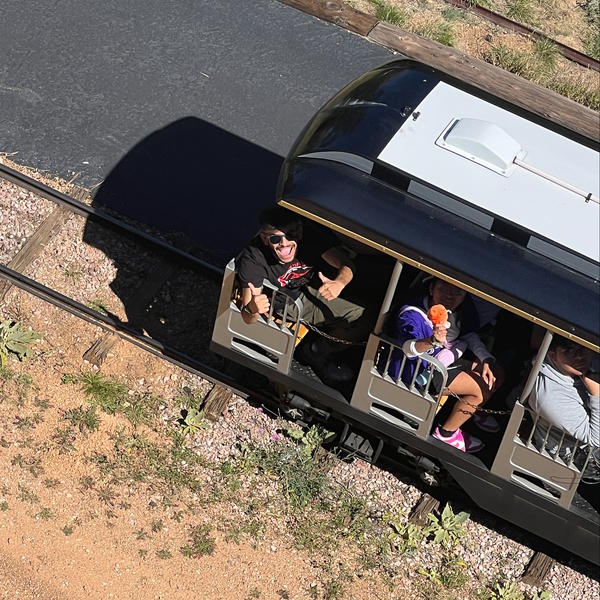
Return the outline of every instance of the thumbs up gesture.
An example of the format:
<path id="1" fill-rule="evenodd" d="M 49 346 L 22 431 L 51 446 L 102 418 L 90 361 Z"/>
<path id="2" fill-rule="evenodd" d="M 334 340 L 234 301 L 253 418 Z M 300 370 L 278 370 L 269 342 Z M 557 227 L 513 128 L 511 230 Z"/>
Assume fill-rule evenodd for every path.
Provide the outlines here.
<path id="1" fill-rule="evenodd" d="M 325 300 L 330 301 L 338 297 L 343 289 L 344 288 L 344 284 L 336 280 L 329 279 L 320 272 L 319 271 L 318 275 L 323 284 L 319 289 L 319 293 Z"/>
<path id="2" fill-rule="evenodd" d="M 247 305 L 250 311 L 254 314 L 266 314 L 269 312 L 270 304 L 267 295 L 262 293 L 261 289 L 257 289 L 250 281 L 248 287 L 251 293 L 252 297 Z"/>

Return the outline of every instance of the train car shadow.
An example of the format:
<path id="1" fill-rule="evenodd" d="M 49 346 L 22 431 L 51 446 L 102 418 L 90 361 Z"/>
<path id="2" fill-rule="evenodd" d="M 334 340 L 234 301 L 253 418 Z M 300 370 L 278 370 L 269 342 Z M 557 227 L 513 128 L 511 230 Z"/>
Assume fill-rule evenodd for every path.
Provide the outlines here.
<path id="1" fill-rule="evenodd" d="M 220 268 L 243 247 L 257 229 L 257 215 L 264 206 L 274 203 L 277 178 L 282 162 L 280 156 L 195 117 L 186 117 L 150 134 L 130 150 L 114 167 L 94 195 L 93 205 L 127 220 Z M 84 241 L 102 251 L 112 260 L 116 273 L 110 287 L 123 310 L 130 325 L 162 343 L 201 360 L 208 356 L 208 346 L 219 293 L 219 282 L 198 269 L 182 267 L 168 257 L 112 233 L 91 220 L 85 226 Z"/>

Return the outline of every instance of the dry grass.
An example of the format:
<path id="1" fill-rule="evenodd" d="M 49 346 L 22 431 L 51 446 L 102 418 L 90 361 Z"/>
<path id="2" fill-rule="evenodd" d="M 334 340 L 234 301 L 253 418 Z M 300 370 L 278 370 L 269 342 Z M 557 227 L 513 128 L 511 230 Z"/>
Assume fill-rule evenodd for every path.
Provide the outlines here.
<path id="1" fill-rule="evenodd" d="M 554 91 L 596 111 L 600 110 L 600 77 L 597 72 L 580 66 L 563 58 L 549 39 L 533 40 L 507 31 L 473 14 L 449 5 L 442 0 L 345 0 L 352 7 L 394 24 L 416 34 L 449 46 L 507 70 Z M 478 4 L 523 23 L 533 25 L 554 39 L 598 58 L 600 51 L 600 15 L 599 0 L 481 0 L 472 0 Z"/>

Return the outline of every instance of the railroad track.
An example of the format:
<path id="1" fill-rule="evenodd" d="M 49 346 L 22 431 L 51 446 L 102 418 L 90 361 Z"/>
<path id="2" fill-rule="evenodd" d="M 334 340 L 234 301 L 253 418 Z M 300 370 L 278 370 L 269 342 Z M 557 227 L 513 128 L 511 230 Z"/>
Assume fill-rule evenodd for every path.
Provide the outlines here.
<path id="1" fill-rule="evenodd" d="M 257 390 L 243 382 L 239 378 L 148 336 L 134 327 L 109 314 L 103 314 L 25 275 L 14 267 L 29 264 L 47 240 L 65 220 L 65 215 L 77 214 L 132 238 L 183 266 L 191 267 L 202 272 L 207 277 L 220 280 L 222 270 L 190 253 L 94 207 L 59 192 L 0 163 L 0 177 L 55 203 L 57 207 L 46 219 L 11 262 L 12 266 L 0 264 L 0 301 L 10 285 L 18 288 L 105 331 L 105 337 L 101 338 L 100 344 L 110 348 L 110 339 L 122 339 L 212 383 L 213 387 L 206 398 L 203 408 L 207 417 L 216 421 L 224 410 L 233 394 L 255 403 L 280 406 L 274 396 Z M 540 540 L 535 540 L 536 551 L 523 575 L 523 580 L 532 585 L 542 586 L 555 559 L 564 563 L 573 559 L 561 549 Z M 428 513 L 440 506 L 441 502 L 452 500 L 468 505 L 473 504 L 460 490 L 451 488 L 438 488 L 434 498 L 421 486 L 423 493 L 410 515 L 411 522 L 421 524 Z M 414 471 L 394 450 L 382 452 L 379 462 L 383 467 L 395 472 L 408 472 L 414 476 Z M 103 359 L 102 352 L 93 346 L 82 356 L 99 365 Z M 523 538 L 521 531 L 508 524 L 510 537 Z M 328 416 L 334 421 L 348 423 L 347 417 L 333 414 Z M 157 276 L 154 287 L 165 279 Z M 351 423 L 357 432 L 361 424 Z M 142 294 L 141 304 L 150 296 Z M 173 272 L 168 270 L 163 276 L 167 277 Z M 374 435 L 373 431 L 364 435 Z"/>

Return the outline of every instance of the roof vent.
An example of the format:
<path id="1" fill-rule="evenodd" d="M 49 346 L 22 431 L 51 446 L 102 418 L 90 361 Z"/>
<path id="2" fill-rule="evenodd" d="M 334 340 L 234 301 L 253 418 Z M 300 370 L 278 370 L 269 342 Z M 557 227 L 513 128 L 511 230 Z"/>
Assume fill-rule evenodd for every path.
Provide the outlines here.
<path id="1" fill-rule="evenodd" d="M 511 137 L 502 129 L 494 123 L 472 118 L 461 118 L 452 120 L 435 142 L 439 146 L 466 158 L 478 164 L 504 176 L 509 176 L 515 168 L 514 159 L 523 159 L 526 154 L 518 142 Z"/>

